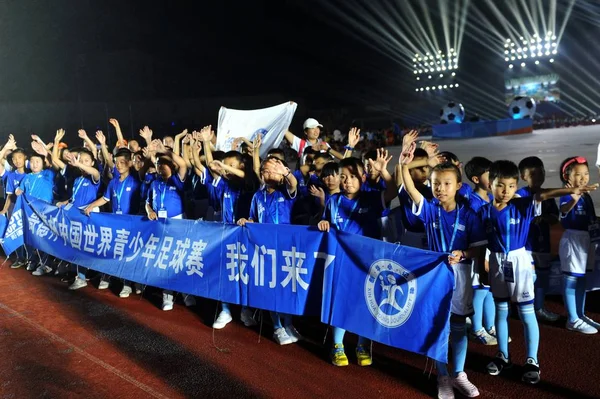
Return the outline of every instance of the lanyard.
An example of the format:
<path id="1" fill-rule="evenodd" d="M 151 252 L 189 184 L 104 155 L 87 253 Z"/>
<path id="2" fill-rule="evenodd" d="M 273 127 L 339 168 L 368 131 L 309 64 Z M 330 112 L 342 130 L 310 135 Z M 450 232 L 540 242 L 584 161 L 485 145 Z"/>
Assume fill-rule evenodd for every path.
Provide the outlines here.
<path id="1" fill-rule="evenodd" d="M 347 226 L 351 219 L 358 205 L 359 200 L 357 199 L 356 199 L 348 216 L 344 224 L 341 226 L 338 225 L 338 227 L 341 231 L 345 231 L 347 227 Z M 344 195 L 340 193 L 338 197 L 336 209 L 336 214 L 334 219 L 336 224 L 338 224 L 339 212 L 341 201 L 343 196 Z"/>
<path id="2" fill-rule="evenodd" d="M 276 212 L 274 216 L 271 213 L 272 219 L 273 217 L 274 224 L 279 224 L 279 203 L 278 199 L 279 199 L 276 195 L 272 195 L 275 200 L 276 208 Z M 268 209 L 270 214 L 270 208 L 268 207 L 267 198 L 267 193 L 266 188 L 263 192 L 264 201 L 265 205 L 265 213 Z M 264 219 L 264 215 L 262 219 L 261 223 L 265 223 Z M 278 191 L 276 191 L 272 194 L 274 194 Z"/>
<path id="3" fill-rule="evenodd" d="M 74 202 L 77 194 L 83 183 L 84 179 L 84 177 L 80 177 L 75 180 L 78 181 L 75 188 L 74 187 L 73 193 L 71 198 L 71 202 Z"/>
<path id="4" fill-rule="evenodd" d="M 443 225 L 443 221 L 441 213 L 441 206 L 438 206 L 438 216 L 441 242 L 442 248 L 442 252 L 447 252 L 452 251 L 458 228 L 460 212 L 460 209 L 457 204 L 456 212 L 456 218 L 451 239 L 449 246 L 447 247 L 445 238 L 444 233 Z"/>
<path id="5" fill-rule="evenodd" d="M 506 220 L 506 247 L 504 246 L 502 241 L 502 237 L 495 227 L 494 226 L 494 230 L 498 233 L 499 237 L 497 238 L 499 238 L 498 242 L 502 250 L 507 255 L 510 251 L 510 209 L 508 209 L 508 213 Z M 492 202 L 488 206 L 487 216 L 491 224 L 491 209 L 493 206 Z M 508 204 L 507 207 L 508 208 Z"/>
<path id="6" fill-rule="evenodd" d="M 117 199 L 117 209 L 120 210 L 121 210 L 121 204 L 120 206 L 121 200 L 121 196 L 122 198 L 123 191 L 126 185 L 126 183 L 130 176 L 129 176 L 122 182 L 121 183 L 121 188 L 118 194 L 116 189 L 115 188 L 114 193 Z M 164 204 L 164 199 L 163 202 Z"/>
<path id="7" fill-rule="evenodd" d="M 163 188 L 164 189 L 159 189 L 161 201 L 160 204 L 160 210 L 165 210 L 164 202 L 166 193 L 167 191 L 167 186 L 166 182 L 160 182 L 158 186 Z"/>

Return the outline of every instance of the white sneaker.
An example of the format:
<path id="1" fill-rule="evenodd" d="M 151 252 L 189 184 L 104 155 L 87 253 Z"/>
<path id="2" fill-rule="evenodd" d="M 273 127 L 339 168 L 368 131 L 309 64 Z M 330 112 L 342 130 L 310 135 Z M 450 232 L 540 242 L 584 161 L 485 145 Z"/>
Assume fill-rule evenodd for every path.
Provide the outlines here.
<path id="1" fill-rule="evenodd" d="M 293 343 L 295 343 L 303 339 L 303 338 L 293 325 L 290 325 L 285 327 L 286 332 L 291 339 Z"/>
<path id="2" fill-rule="evenodd" d="M 539 320 L 549 322 L 554 322 L 558 320 L 560 316 L 557 314 L 549 311 L 543 308 L 540 309 L 535 312 L 538 319 Z"/>
<path id="3" fill-rule="evenodd" d="M 86 287 L 87 285 L 87 284 L 86 280 L 76 277 L 74 281 L 68 288 L 70 290 L 75 290 Z"/>
<path id="4" fill-rule="evenodd" d="M 449 376 L 438 376 L 437 380 L 438 384 L 438 399 L 454 399 L 454 393 L 451 380 Z"/>
<path id="5" fill-rule="evenodd" d="M 102 275 L 101 280 L 98 286 L 98 289 L 102 290 L 110 288 L 109 287 L 109 276 Z"/>
<path id="6" fill-rule="evenodd" d="M 141 295 L 143 291 L 143 285 L 142 285 L 138 283 L 134 283 L 135 290 L 135 294 L 137 295 Z"/>
<path id="7" fill-rule="evenodd" d="M 231 315 L 228 311 L 222 310 L 213 324 L 213 328 L 216 329 L 223 329 L 226 325 L 232 321 L 232 317 Z"/>
<path id="8" fill-rule="evenodd" d="M 31 273 L 33 274 L 31 275 L 38 276 L 42 276 L 42 275 L 50 273 L 52 270 L 52 268 L 48 266 L 43 265 L 39 265 L 37 269 Z"/>
<path id="9" fill-rule="evenodd" d="M 469 335 L 469 338 L 474 341 L 482 344 L 491 346 L 492 345 L 497 345 L 497 339 L 486 331 L 484 327 L 480 330 L 475 332 L 471 332 Z"/>
<path id="10" fill-rule="evenodd" d="M 240 319 L 246 327 L 250 327 L 256 325 L 257 323 L 253 316 L 253 311 L 249 308 L 243 308 L 240 315 Z"/>
<path id="11" fill-rule="evenodd" d="M 479 392 L 476 386 L 469 381 L 465 372 L 460 372 L 456 378 L 452 379 L 452 383 L 453 387 L 459 391 L 463 396 L 471 398 L 479 396 Z"/>
<path id="12" fill-rule="evenodd" d="M 488 334 L 495 338 L 497 341 L 497 336 L 495 328 L 495 326 L 492 326 L 488 331 L 487 330 Z M 512 339 L 509 335 L 508 342 L 511 343 L 512 341 Z"/>
<path id="13" fill-rule="evenodd" d="M 174 303 L 173 304 L 174 297 L 172 293 L 163 292 L 163 299 L 162 310 L 165 311 L 169 311 L 173 309 Z"/>
<path id="14" fill-rule="evenodd" d="M 196 300 L 194 296 L 192 295 L 187 294 L 183 294 L 184 304 L 188 307 L 197 305 L 196 304 Z"/>
<path id="15" fill-rule="evenodd" d="M 124 285 L 122 289 L 119 294 L 119 297 L 122 298 L 128 298 L 132 292 L 132 288 L 128 285 Z"/>
<path id="16" fill-rule="evenodd" d="M 582 320 L 586 322 L 589 325 L 597 329 L 598 330 L 600 330 L 600 323 L 599 323 L 584 315 L 582 318 Z"/>
<path id="17" fill-rule="evenodd" d="M 566 327 L 567 329 L 571 331 L 579 332 L 583 334 L 595 334 L 599 331 L 598 330 L 587 323 L 583 320 L 581 319 L 577 319 L 576 321 L 572 323 L 568 321 L 567 320 Z"/>
<path id="18" fill-rule="evenodd" d="M 282 327 L 275 330 L 273 336 L 274 340 L 280 345 L 286 345 L 291 344 L 294 342 L 283 327 Z"/>

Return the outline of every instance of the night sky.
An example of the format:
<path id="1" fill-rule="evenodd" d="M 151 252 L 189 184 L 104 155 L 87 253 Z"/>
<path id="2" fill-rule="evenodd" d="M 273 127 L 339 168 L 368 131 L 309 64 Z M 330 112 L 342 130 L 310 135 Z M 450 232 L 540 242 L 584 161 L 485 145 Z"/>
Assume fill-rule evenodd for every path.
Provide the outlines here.
<path id="1" fill-rule="evenodd" d="M 26 102 L 37 101 L 132 101 L 146 99 L 176 99 L 275 93 L 305 100 L 314 109 L 356 104 L 362 105 L 386 102 L 398 106 L 418 100 L 411 69 L 350 35 L 347 31 L 353 27 L 332 13 L 339 1 L 291 1 L 159 1 L 25 0 L 0 3 L 0 101 Z M 474 25 L 465 36 L 461 54 L 461 79 L 481 83 L 484 91 L 496 86 L 501 96 L 504 64 L 498 53 L 501 47 L 490 49 L 473 39 L 476 35 L 490 35 Z M 598 27 L 593 17 L 598 11 L 597 3 L 577 1 L 565 37 L 588 42 L 571 47 L 569 57 L 581 52 L 581 64 L 588 64 L 592 73 L 596 74 L 588 45 L 597 47 Z M 470 7 L 479 7 L 490 19 L 494 19 L 481 1 L 473 0 Z M 454 95 L 471 98 L 477 94 L 462 91 Z M 558 0 L 559 10 L 564 10 L 567 0 Z M 600 102 L 594 88 L 593 101 Z M 440 17 L 433 11 L 434 23 Z"/>

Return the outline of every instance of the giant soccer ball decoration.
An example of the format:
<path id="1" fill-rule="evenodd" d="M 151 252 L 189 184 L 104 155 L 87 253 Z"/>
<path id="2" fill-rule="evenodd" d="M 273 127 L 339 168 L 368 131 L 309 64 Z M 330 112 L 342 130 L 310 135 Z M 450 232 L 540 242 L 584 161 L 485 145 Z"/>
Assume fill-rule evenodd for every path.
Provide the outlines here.
<path id="1" fill-rule="evenodd" d="M 442 124 L 455 123 L 459 124 L 463 122 L 465 117 L 465 111 L 463 105 L 454 101 L 450 101 L 449 103 L 440 110 L 440 121 Z"/>
<path id="2" fill-rule="evenodd" d="M 532 98 L 528 97 L 516 96 L 509 106 L 509 116 L 514 119 L 533 119 L 536 111 L 536 101 Z"/>

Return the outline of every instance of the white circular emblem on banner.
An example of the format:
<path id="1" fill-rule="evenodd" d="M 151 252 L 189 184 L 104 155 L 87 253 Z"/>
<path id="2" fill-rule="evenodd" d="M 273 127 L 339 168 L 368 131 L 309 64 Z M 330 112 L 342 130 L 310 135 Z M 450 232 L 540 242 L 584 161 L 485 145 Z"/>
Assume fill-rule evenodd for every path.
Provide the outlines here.
<path id="1" fill-rule="evenodd" d="M 365 282 L 365 299 L 370 312 L 379 324 L 389 328 L 395 328 L 404 324 L 409 318 L 413 310 L 417 294 L 417 284 L 416 277 L 409 271 L 396 262 L 391 260 L 380 259 L 374 262 L 370 267 L 368 275 Z"/>

